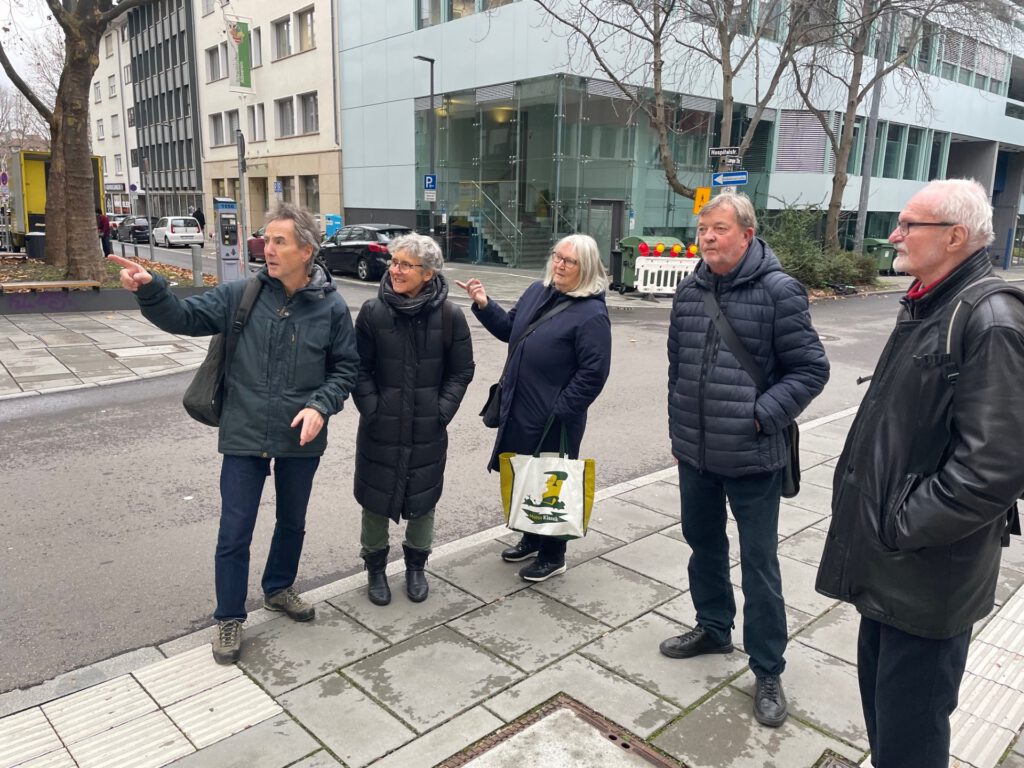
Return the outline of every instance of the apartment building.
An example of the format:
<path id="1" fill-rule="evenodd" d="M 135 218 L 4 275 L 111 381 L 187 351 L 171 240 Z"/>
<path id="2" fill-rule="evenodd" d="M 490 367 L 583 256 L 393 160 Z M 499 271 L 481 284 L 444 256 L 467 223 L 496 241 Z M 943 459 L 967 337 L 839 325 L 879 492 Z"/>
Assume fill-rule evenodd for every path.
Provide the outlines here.
<path id="1" fill-rule="evenodd" d="M 345 200 L 348 219 L 387 220 L 425 228 L 430 220 L 423 178 L 434 165 L 437 212 L 466 247 L 449 250 L 449 258 L 519 265 L 541 260 L 556 237 L 577 230 L 594 234 L 606 255 L 621 234 L 665 234 L 692 241 L 696 223 L 691 202 L 672 193 L 664 177 L 656 135 L 615 85 L 592 64 L 571 55 L 567 37 L 536 3 L 518 0 L 341 0 L 340 61 Z M 878 141 L 866 221 L 869 236 L 887 236 L 905 199 L 930 179 L 959 176 L 977 177 L 992 192 L 997 236 L 992 253 L 1001 258 L 1015 234 L 1024 190 L 1024 49 L 1019 29 L 1009 50 L 994 41 L 974 40 L 953 29 L 931 31 L 914 52 L 910 65 L 927 78 L 927 95 L 895 83 L 885 89 L 879 110 Z M 749 179 L 744 189 L 764 209 L 827 203 L 836 159 L 815 117 L 784 86 L 759 122 L 753 146 L 743 160 Z M 710 66 L 707 71 L 666 71 L 666 96 L 674 126 L 670 146 L 682 182 L 690 187 L 712 186 L 708 148 L 717 145 L 721 108 L 721 75 Z M 858 132 L 843 202 L 844 212 L 857 211 L 868 104 L 858 114 Z M 756 89 L 748 67 L 736 77 L 737 126 L 748 118 Z M 837 121 L 843 99 L 824 93 Z M 430 59 L 435 97 L 431 104 Z M 429 158 L 433 133 L 436 159 Z"/>
<path id="2" fill-rule="evenodd" d="M 145 209 L 137 203 L 146 193 L 136 158 L 138 153 L 135 126 L 135 118 L 127 18 L 121 15 L 111 26 L 101 42 L 98 67 L 94 75 L 90 100 L 90 123 L 93 153 L 103 158 L 105 203 L 107 212 L 113 214 L 130 214 Z"/>
<path id="3" fill-rule="evenodd" d="M 255 0 L 243 4 L 222 4 L 221 0 L 195 0 L 197 61 L 201 82 L 199 109 L 201 117 L 204 187 L 205 196 L 244 198 L 245 217 L 250 233 L 260 226 L 275 199 L 299 204 L 318 214 L 342 213 L 340 128 L 338 123 L 336 17 L 333 0 Z M 245 187 L 240 186 L 238 133 L 244 138 Z"/>

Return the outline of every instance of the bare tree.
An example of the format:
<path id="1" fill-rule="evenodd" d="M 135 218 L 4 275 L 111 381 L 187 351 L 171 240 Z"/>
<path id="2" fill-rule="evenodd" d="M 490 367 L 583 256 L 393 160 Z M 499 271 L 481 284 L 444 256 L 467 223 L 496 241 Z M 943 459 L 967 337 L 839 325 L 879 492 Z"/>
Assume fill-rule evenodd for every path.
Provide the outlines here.
<path id="1" fill-rule="evenodd" d="M 924 39 L 935 45 L 942 28 L 935 21 L 964 30 L 990 29 L 998 1 L 905 0 L 814 0 L 818 17 L 828 17 L 834 32 L 801 51 L 790 63 L 795 88 L 807 109 L 814 114 L 823 129 L 833 153 L 835 168 L 826 212 L 825 247 L 832 250 L 840 248 L 839 231 L 843 196 L 848 180 L 847 168 L 855 142 L 858 112 L 870 92 L 889 78 L 898 80 L 901 93 L 914 93 L 923 104 L 928 105 L 927 74 L 907 65 Z M 887 49 L 873 62 L 869 43 L 873 41 Z M 888 34 L 879 34 L 880 29 L 895 32 L 895 40 Z M 865 141 L 874 142 L 875 136 L 867 136 Z"/>
<path id="2" fill-rule="evenodd" d="M 709 72 L 721 72 L 722 110 L 719 146 L 731 146 L 735 107 L 734 82 L 741 70 L 753 68 L 753 110 L 738 145 L 741 156 L 749 148 L 761 117 L 796 52 L 811 40 L 807 34 L 810 24 L 806 0 L 785 3 L 781 0 L 540 0 L 534 0 L 547 14 L 569 31 L 571 57 L 591 63 L 617 86 L 637 112 L 645 114 L 658 138 L 660 161 L 670 187 L 679 195 L 693 199 L 696 190 L 680 181 L 669 144 L 675 129 L 675 110 L 665 92 L 666 77 L 675 83 L 707 81 Z"/>
<path id="3" fill-rule="evenodd" d="M 92 203 L 95 186 L 90 151 L 88 102 L 91 80 L 99 61 L 99 47 L 111 21 L 133 9 L 156 0 L 123 0 L 115 5 L 115 0 L 46 0 L 47 8 L 64 35 L 64 57 L 52 106 L 48 105 L 37 88 L 18 72 L 8 54 L 8 47 L 17 33 L 8 25 L 3 28 L 4 39 L 0 39 L 0 65 L 15 86 L 46 121 L 50 133 L 51 157 L 47 188 L 46 219 L 46 260 L 66 270 L 69 279 L 99 279 L 105 272 L 95 233 L 95 220 Z"/>

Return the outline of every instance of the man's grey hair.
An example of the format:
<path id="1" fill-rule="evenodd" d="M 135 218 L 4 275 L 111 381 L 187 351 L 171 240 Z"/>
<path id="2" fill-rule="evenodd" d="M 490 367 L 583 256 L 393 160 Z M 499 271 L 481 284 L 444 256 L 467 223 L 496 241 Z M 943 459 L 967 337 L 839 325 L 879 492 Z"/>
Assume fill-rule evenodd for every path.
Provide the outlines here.
<path id="1" fill-rule="evenodd" d="M 308 265 L 308 272 L 312 274 L 316 256 L 320 249 L 320 230 L 314 217 L 307 209 L 288 202 L 279 202 L 268 213 L 266 221 L 268 225 L 272 221 L 289 220 L 293 222 L 296 239 L 300 249 L 311 245 L 312 253 Z"/>
<path id="2" fill-rule="evenodd" d="M 415 233 L 411 233 L 394 239 L 388 244 L 388 252 L 393 256 L 399 252 L 403 252 L 412 258 L 419 259 L 422 266 L 435 272 L 442 272 L 444 265 L 444 260 L 440 248 L 431 237 Z"/>
<path id="3" fill-rule="evenodd" d="M 572 245 L 573 257 L 579 261 L 579 281 L 575 288 L 565 293 L 574 297 L 585 297 L 601 293 L 606 290 L 608 283 L 607 273 L 601 259 L 599 248 L 594 238 L 585 234 L 571 234 L 560 239 L 552 250 L 552 255 L 566 243 Z M 543 284 L 548 287 L 552 283 L 554 264 L 553 258 L 549 257 L 546 268 Z"/>
<path id="4" fill-rule="evenodd" d="M 698 217 L 711 212 L 718 208 L 725 206 L 731 207 L 736 216 L 737 222 L 742 229 L 752 228 L 756 233 L 758 224 L 755 209 L 751 200 L 744 193 L 721 193 L 703 206 Z"/>
<path id="5" fill-rule="evenodd" d="M 933 210 L 937 220 L 960 224 L 968 229 L 968 245 L 973 250 L 988 246 L 994 241 L 993 212 L 988 193 L 982 185 L 974 179 L 959 178 L 931 181 L 921 191 L 934 196 L 936 201 Z"/>

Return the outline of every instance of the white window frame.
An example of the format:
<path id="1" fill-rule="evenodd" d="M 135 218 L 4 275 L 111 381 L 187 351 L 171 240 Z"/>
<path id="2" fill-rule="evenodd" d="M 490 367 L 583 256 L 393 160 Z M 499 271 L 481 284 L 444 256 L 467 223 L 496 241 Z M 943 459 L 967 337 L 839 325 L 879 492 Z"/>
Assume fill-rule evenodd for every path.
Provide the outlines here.
<path id="1" fill-rule="evenodd" d="M 94 89 L 94 103 L 101 103 L 102 99 L 102 89 L 101 82 L 98 80 L 94 82 L 93 91 Z"/>
<path id="2" fill-rule="evenodd" d="M 318 96 L 317 92 L 313 91 L 297 95 L 296 99 L 298 102 L 298 114 L 301 124 L 301 134 L 310 134 L 319 133 Z M 312 116 L 312 125 L 307 125 L 306 103 L 308 98 L 312 96 L 312 102 L 315 107 L 315 110 Z"/>
<path id="3" fill-rule="evenodd" d="M 250 46 L 251 68 L 255 69 L 262 66 L 262 33 L 260 27 L 256 27 L 250 31 Z"/>
<path id="4" fill-rule="evenodd" d="M 97 140 L 104 140 L 105 138 L 104 122 L 102 118 L 96 120 L 96 128 Z"/>
<path id="5" fill-rule="evenodd" d="M 272 36 L 272 60 L 277 60 L 291 56 L 293 51 L 292 34 L 292 20 L 290 15 L 271 22 Z M 281 46 L 282 42 L 287 46 L 286 50 L 282 51 Z"/>
<path id="6" fill-rule="evenodd" d="M 108 94 L 109 98 L 117 98 L 117 82 L 116 75 L 109 75 L 108 78 Z"/>
<path id="7" fill-rule="evenodd" d="M 312 50 L 316 48 L 315 24 L 314 5 L 294 13 L 293 26 L 295 33 L 294 49 L 296 53 Z M 308 27 L 308 45 L 303 46 L 303 30 Z M 303 26 L 303 22 L 308 18 L 309 22 L 308 25 Z"/>
<path id="8" fill-rule="evenodd" d="M 287 97 L 287 98 L 275 100 L 275 116 L 277 133 L 276 138 L 287 138 L 296 135 L 295 114 L 295 106 L 293 97 Z M 282 117 L 286 108 L 287 116 L 290 122 L 290 132 L 285 134 Z"/>
<path id="9" fill-rule="evenodd" d="M 109 58 L 112 57 L 114 52 L 113 47 L 113 33 L 108 33 L 104 38 L 104 42 L 105 58 Z"/>
<path id="10" fill-rule="evenodd" d="M 261 142 L 266 140 L 265 119 L 265 108 L 263 102 L 247 106 L 247 111 L 248 129 L 250 138 L 250 142 Z"/>
<path id="11" fill-rule="evenodd" d="M 115 176 L 123 176 L 123 160 L 121 154 L 115 154 L 114 158 Z"/>
<path id="12" fill-rule="evenodd" d="M 213 113 L 209 116 L 210 126 L 210 147 L 216 147 L 224 145 L 224 118 L 222 113 Z"/>
<path id="13" fill-rule="evenodd" d="M 120 119 L 118 114 L 112 114 L 111 117 L 111 137 L 119 137 L 121 134 L 120 123 Z"/>

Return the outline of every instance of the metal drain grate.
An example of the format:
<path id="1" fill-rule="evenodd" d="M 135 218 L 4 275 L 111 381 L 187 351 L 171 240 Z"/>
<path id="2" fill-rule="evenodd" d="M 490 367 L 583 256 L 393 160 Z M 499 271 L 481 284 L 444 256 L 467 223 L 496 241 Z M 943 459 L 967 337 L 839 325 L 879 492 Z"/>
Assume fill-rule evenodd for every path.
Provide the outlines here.
<path id="1" fill-rule="evenodd" d="M 559 694 L 537 709 L 511 722 L 475 743 L 458 754 L 439 764 L 436 768 L 460 768 L 479 758 L 483 758 L 488 752 L 504 744 L 532 726 L 561 711 L 568 711 L 599 732 L 607 744 L 632 757 L 628 762 L 635 765 L 639 759 L 656 768 L 681 768 L 679 762 L 662 754 L 648 745 L 641 739 L 565 694 Z"/>
<path id="2" fill-rule="evenodd" d="M 850 761 L 846 758 L 827 749 L 813 768 L 858 768 L 858 764 Z"/>

